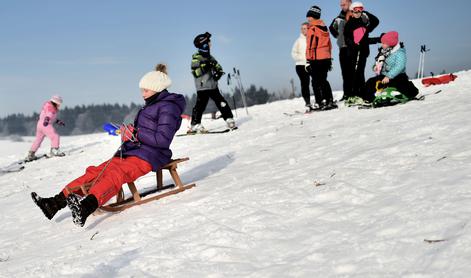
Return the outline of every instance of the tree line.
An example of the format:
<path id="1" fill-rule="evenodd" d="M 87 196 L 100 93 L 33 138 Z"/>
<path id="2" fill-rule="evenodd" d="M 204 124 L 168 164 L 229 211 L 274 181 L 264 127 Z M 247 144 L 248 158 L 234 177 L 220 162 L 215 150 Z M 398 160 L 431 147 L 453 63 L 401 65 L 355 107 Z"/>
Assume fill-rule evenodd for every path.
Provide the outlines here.
<path id="1" fill-rule="evenodd" d="M 102 125 L 109 122 L 118 123 L 131 123 L 142 105 L 132 103 L 128 105 L 122 104 L 79 105 L 74 107 L 63 107 L 60 111 L 57 117 L 65 122 L 65 126 L 57 127 L 58 133 L 62 135 L 76 135 L 103 132 Z M 40 115 L 36 112 L 31 115 L 25 115 L 21 113 L 9 115 L 0 119 L 0 136 L 10 136 L 14 135 L 25 136 L 34 136 L 35 134 L 37 121 Z M 287 90 L 283 90 L 275 93 L 270 93 L 262 87 L 258 87 L 251 85 L 245 91 L 247 105 L 251 106 L 295 97 L 293 93 Z M 236 87 L 231 92 L 222 94 L 230 104 L 231 108 L 237 107 L 238 108 L 243 107 L 243 102 L 240 89 Z M 196 101 L 196 94 L 185 96 L 187 104 L 184 114 L 191 115 Z M 210 101 L 205 112 L 208 113 L 216 112 L 217 108 L 214 103 Z"/>

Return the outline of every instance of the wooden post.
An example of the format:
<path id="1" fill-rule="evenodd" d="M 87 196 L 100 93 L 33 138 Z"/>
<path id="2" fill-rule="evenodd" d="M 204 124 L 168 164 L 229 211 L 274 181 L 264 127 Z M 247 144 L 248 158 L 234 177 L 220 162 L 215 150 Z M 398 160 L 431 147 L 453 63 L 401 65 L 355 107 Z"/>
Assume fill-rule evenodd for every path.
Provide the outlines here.
<path id="1" fill-rule="evenodd" d="M 160 190 L 162 189 L 163 185 L 163 180 L 162 169 L 159 169 L 156 174 L 157 182 L 157 189 Z"/>
<path id="2" fill-rule="evenodd" d="M 131 182 L 127 184 L 129 185 L 128 186 L 132 194 L 135 201 L 138 202 L 142 199 L 141 198 L 139 192 L 138 192 L 136 187 L 134 183 L 135 182 Z"/>

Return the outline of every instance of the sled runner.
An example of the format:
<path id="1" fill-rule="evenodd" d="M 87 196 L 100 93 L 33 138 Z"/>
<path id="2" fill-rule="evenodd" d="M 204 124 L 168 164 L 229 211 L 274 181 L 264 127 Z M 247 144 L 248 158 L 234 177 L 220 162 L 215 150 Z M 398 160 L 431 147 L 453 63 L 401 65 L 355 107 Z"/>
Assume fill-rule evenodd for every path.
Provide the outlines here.
<path id="1" fill-rule="evenodd" d="M 101 210 L 109 212 L 119 212 L 134 206 L 143 204 L 163 198 L 172 195 L 177 194 L 193 187 L 197 185 L 193 183 L 185 185 L 182 182 L 177 172 L 177 164 L 189 160 L 188 156 L 187 158 L 182 158 L 176 159 L 165 165 L 156 172 L 156 176 L 157 186 L 153 189 L 140 193 L 137 189 L 135 183 L 131 182 L 127 184 L 132 195 L 133 196 L 125 199 L 123 188 L 122 187 L 116 197 L 116 202 L 100 207 Z M 69 189 L 69 192 L 74 192 L 80 189 L 84 195 L 87 195 L 92 184 L 90 182 L 75 188 Z M 168 170 L 175 184 L 163 185 L 163 170 Z M 154 193 L 160 193 L 155 195 Z"/>

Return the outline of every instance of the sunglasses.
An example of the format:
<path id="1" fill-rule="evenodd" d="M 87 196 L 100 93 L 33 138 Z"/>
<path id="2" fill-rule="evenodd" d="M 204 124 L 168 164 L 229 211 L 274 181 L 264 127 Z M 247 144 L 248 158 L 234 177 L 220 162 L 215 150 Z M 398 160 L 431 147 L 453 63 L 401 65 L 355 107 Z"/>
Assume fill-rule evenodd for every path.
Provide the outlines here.
<path id="1" fill-rule="evenodd" d="M 355 13 L 362 13 L 363 11 L 363 9 L 356 9 L 351 12 Z"/>

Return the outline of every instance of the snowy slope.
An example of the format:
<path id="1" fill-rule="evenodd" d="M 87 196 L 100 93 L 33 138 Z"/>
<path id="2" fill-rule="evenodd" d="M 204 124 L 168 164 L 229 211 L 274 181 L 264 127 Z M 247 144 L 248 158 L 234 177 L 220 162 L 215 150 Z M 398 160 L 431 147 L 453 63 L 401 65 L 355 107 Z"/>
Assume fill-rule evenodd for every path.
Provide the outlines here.
<path id="1" fill-rule="evenodd" d="M 117 138 L 102 134 L 62 138 L 63 149 L 70 155 L 63 158 L 46 159 L 28 164 L 23 172 L 0 175 L 0 277 L 471 277 L 471 96 L 471 71 L 458 73 L 459 78 L 452 84 L 421 89 L 427 99 L 400 106 L 369 110 L 342 107 L 337 110 L 307 115 L 285 116 L 303 107 L 302 99 L 288 100 L 250 108 L 250 115 L 239 118 L 240 130 L 226 134 L 178 137 L 173 142 L 174 157 L 188 156 L 192 159 L 180 167 L 183 182 L 197 182 L 197 187 L 181 194 L 115 214 L 91 216 L 84 228 L 74 227 L 68 209 L 63 210 L 50 222 L 30 200 L 30 191 L 36 191 L 42 196 L 54 195 L 69 181 L 82 174 L 86 166 L 107 160 L 119 144 Z M 5 165 L 24 156 L 34 138 L 26 138 L 24 142 L 0 141 L 0 165 Z M 138 180 L 139 187 L 151 187 L 156 180 L 152 174 Z M 223 121 L 206 121 L 207 127 L 224 127 Z M 46 141 L 39 153 L 47 151 L 49 145 Z M 444 240 L 430 243 L 423 240 Z M 439 89 L 444 90 L 439 94 L 432 94 Z M 239 116 L 246 113 L 239 109 Z"/>

